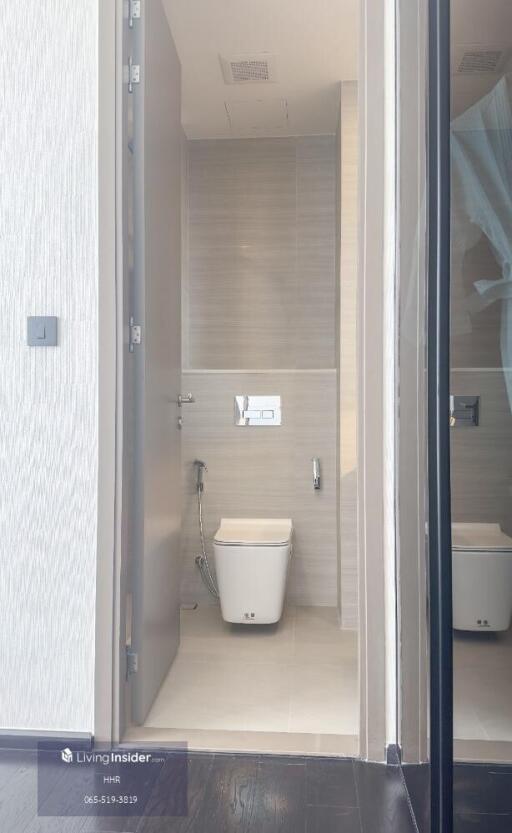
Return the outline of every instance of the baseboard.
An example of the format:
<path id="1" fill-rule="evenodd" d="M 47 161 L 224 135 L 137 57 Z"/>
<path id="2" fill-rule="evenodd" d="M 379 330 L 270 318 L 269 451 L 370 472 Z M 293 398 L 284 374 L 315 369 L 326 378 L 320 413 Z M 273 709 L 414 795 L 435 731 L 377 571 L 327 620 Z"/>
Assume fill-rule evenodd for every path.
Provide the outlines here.
<path id="1" fill-rule="evenodd" d="M 16 730 L 0 729 L 0 749 L 22 749 L 32 751 L 37 751 L 43 744 L 46 749 L 60 749 L 70 745 L 75 749 L 91 749 L 93 745 L 93 739 L 92 734 L 88 733 L 74 732 L 65 732 L 22 730 Z"/>

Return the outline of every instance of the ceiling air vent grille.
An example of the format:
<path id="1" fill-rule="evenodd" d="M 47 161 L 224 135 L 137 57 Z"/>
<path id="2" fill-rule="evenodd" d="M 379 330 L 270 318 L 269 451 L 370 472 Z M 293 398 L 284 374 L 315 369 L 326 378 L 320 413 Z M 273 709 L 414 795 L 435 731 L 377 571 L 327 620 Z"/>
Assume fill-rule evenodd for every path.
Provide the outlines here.
<path id="1" fill-rule="evenodd" d="M 257 60 L 247 60 L 245 61 L 235 61 L 230 63 L 231 71 L 234 83 L 255 82 L 264 82 L 269 80 L 269 69 L 267 61 Z"/>
<path id="2" fill-rule="evenodd" d="M 463 48 L 459 48 L 459 53 L 455 58 L 455 70 L 457 74 L 463 75 L 486 74 L 498 74 L 502 71 L 508 57 L 509 50 L 498 47 L 478 48 L 467 47 Z"/>
<path id="3" fill-rule="evenodd" d="M 224 79 L 227 84 L 242 84 L 275 82 L 275 56 L 264 53 L 259 55 L 241 55 L 232 57 L 227 59 L 223 57 L 220 58 Z"/>

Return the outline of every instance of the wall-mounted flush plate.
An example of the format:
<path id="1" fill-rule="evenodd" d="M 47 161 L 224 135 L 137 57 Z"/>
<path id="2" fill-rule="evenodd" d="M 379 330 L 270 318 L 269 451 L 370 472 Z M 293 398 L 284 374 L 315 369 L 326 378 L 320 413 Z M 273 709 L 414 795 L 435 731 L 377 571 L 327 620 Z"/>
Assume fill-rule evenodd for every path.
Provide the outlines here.
<path id="1" fill-rule="evenodd" d="M 453 427 L 474 427 L 479 425 L 480 396 L 464 396 L 450 395 L 450 425 Z"/>
<path id="2" fill-rule="evenodd" d="M 58 336 L 57 325 L 58 319 L 54 316 L 29 316 L 27 319 L 27 342 L 28 346 L 40 346 L 44 347 L 53 346 L 57 346 L 58 342 Z"/>
<path id="3" fill-rule="evenodd" d="M 276 426 L 281 425 L 281 396 L 236 395 L 235 400 L 235 424 L 241 426 Z"/>

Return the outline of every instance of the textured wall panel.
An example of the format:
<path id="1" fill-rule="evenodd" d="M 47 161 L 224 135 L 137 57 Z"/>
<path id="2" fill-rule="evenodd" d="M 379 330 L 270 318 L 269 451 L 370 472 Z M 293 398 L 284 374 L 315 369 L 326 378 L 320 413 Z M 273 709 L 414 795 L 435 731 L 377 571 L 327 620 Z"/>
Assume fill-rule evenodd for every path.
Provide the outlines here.
<path id="1" fill-rule="evenodd" d="M 212 601 L 203 585 L 194 560 L 200 550 L 193 460 L 202 458 L 209 468 L 205 476 L 204 521 L 208 552 L 212 555 L 212 541 L 221 517 L 291 517 L 294 524 L 294 552 L 288 583 L 288 601 L 294 604 L 336 606 L 337 593 L 336 440 L 336 374 L 334 370 L 316 372 L 273 373 L 183 373 L 183 389 L 194 393 L 195 401 L 184 414 L 183 439 L 183 468 L 184 488 L 182 601 Z M 234 425 L 234 396 L 241 393 L 278 394 L 282 397 L 283 421 L 281 427 L 245 428 Z M 314 455 L 320 457 L 322 468 L 322 490 L 313 491 L 311 459 Z"/>
<path id="2" fill-rule="evenodd" d="M 221 516 L 292 517 L 295 527 L 294 556 L 288 586 L 288 600 L 300 604 L 336 605 L 337 584 L 336 423 L 335 322 L 335 145 L 333 135 L 279 139 L 203 141 L 189 142 L 188 178 L 189 256 L 184 282 L 184 367 L 220 370 L 214 373 L 184 373 L 183 389 L 192 391 L 197 402 L 184 413 L 183 448 L 185 502 L 183 548 L 184 565 L 182 600 L 208 599 L 193 560 L 198 552 L 197 512 L 192 475 L 193 459 L 203 458 L 209 466 L 205 496 L 205 523 L 210 543 Z M 273 429 L 241 429 L 233 424 L 234 394 L 261 392 L 281 394 L 284 403 L 283 426 Z M 322 458 L 323 489 L 317 493 L 312 490 L 311 457 Z M 229 373 L 239 369 L 293 369 L 297 372 Z"/>
<path id="3" fill-rule="evenodd" d="M 472 428 L 454 427 L 450 433 L 451 443 L 452 518 L 457 522 L 476 522 L 503 523 L 506 529 L 512 529 L 510 524 L 512 481 L 512 458 L 510 452 L 512 444 L 512 419 L 503 372 L 479 370 L 462 372 L 454 370 L 451 374 L 451 390 L 454 395 L 477 395 L 481 396 L 480 405 L 479 426 Z"/>
<path id="4" fill-rule="evenodd" d="M 186 367 L 231 369 L 288 368 L 334 368 L 335 292 L 335 173 L 334 136 L 278 139 L 195 141 L 189 143 L 189 234 L 190 252 L 187 296 L 189 313 L 185 334 L 188 350 Z"/>
<path id="5" fill-rule="evenodd" d="M 1 193 L 0 290 L 3 317 L 0 344 L 0 481 L 0 655 L 2 659 L 2 683 L 0 687 L 0 724 L 5 728 L 91 731 L 93 725 L 95 556 L 96 552 L 97 399 L 97 0 L 24 0 L 2 9 L 2 38 L 0 162 Z M 33 314 L 59 315 L 60 345 L 56 348 L 27 348 L 26 343 L 26 316 Z"/>

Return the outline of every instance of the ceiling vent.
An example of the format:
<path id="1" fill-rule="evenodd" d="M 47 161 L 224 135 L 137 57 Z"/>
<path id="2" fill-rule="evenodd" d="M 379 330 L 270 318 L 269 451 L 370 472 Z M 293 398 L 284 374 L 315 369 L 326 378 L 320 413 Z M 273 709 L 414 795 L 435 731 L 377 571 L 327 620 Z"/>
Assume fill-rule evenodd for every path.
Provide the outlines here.
<path id="1" fill-rule="evenodd" d="M 263 54 L 239 55 L 226 59 L 220 55 L 220 60 L 225 83 L 231 84 L 271 83 L 276 81 L 276 74 L 275 69 L 276 57 L 267 53 L 261 53 Z"/>
<path id="2" fill-rule="evenodd" d="M 488 74 L 500 74 L 503 70 L 510 56 L 510 48 L 495 46 L 489 46 L 483 47 L 480 45 L 459 45 L 455 47 L 453 57 L 453 69 L 456 74 L 463 75 Z"/>

